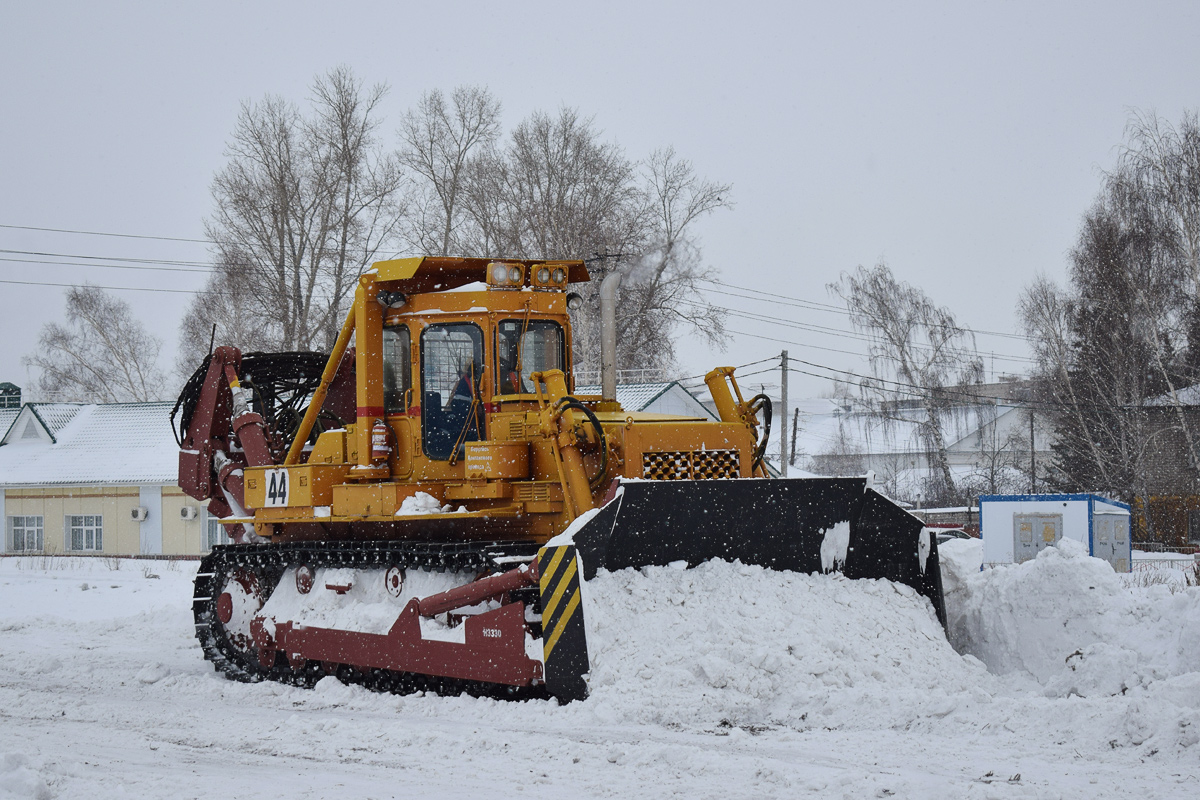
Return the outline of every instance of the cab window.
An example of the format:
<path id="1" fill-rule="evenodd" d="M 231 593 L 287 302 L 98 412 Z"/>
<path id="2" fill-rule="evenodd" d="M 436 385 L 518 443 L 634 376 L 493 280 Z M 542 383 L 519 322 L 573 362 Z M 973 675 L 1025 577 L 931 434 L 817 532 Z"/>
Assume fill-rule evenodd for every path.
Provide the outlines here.
<path id="1" fill-rule="evenodd" d="M 504 320 L 497 326 L 497 360 L 498 394 L 532 393 L 534 389 L 530 377 L 532 373 L 558 369 L 565 370 L 565 338 L 562 327 L 556 322 L 544 320 L 518 320 Z"/>
<path id="2" fill-rule="evenodd" d="M 402 413 L 406 411 L 410 401 L 408 394 L 411 388 L 411 364 L 410 333 L 406 326 L 401 325 L 383 328 L 383 380 L 385 411 L 389 413 Z"/>
<path id="3" fill-rule="evenodd" d="M 422 426 L 424 452 L 432 459 L 448 459 L 457 447 L 461 458 L 464 442 L 482 439 L 483 413 L 478 386 L 483 372 L 483 333 L 477 325 L 468 322 L 428 325 L 421 334 Z"/>

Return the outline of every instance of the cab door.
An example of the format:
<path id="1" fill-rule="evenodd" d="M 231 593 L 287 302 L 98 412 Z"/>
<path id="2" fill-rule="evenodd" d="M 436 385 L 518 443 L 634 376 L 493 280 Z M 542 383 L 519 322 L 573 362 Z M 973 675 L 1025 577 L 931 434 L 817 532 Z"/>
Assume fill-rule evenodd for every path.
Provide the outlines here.
<path id="1" fill-rule="evenodd" d="M 482 329 L 474 323 L 454 322 L 428 325 L 421 332 L 421 414 L 423 451 L 429 459 L 461 461 L 465 453 L 465 443 L 485 439 L 485 418 L 480 385 L 484 369 L 484 338 Z"/>

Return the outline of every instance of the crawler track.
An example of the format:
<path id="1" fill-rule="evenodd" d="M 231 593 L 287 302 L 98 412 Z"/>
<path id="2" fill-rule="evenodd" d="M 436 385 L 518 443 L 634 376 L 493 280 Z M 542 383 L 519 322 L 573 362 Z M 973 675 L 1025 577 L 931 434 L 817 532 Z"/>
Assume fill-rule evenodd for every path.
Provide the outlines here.
<path id="1" fill-rule="evenodd" d="M 544 687 L 529 688 L 459 680 L 440 676 L 362 668 L 352 664 L 332 664 L 310 661 L 300 670 L 294 670 L 281 653 L 271 668 L 264 668 L 255 656 L 237 648 L 216 614 L 217 599 L 224 584 L 235 571 L 253 572 L 265 597 L 269 597 L 285 570 L 302 564 L 314 568 L 346 567 L 385 570 L 391 566 L 432 571 L 501 571 L 507 567 L 496 559 L 507 556 L 535 556 L 537 546 L 524 542 L 439 543 L 385 541 L 281 544 L 248 544 L 217 546 L 201 561 L 194 586 L 193 608 L 195 633 L 207 660 L 229 679 L 250 683 L 268 680 L 309 687 L 327 675 L 334 675 L 344 683 L 362 685 L 372 690 L 402 694 L 427 691 L 445 695 L 465 694 L 512 699 L 547 698 Z"/>

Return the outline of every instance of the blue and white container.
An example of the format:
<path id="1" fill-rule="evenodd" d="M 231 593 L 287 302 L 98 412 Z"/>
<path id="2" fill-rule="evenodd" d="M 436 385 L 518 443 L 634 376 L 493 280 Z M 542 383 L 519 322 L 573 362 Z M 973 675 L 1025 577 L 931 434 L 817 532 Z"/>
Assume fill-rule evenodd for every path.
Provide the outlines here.
<path id="1" fill-rule="evenodd" d="M 1105 560 L 1118 572 L 1130 572 L 1132 547 L 1130 505 L 1092 494 L 1038 494 L 1034 495 L 985 495 L 980 497 L 980 519 L 983 548 L 983 563 L 987 565 L 1019 563 L 1035 558 L 1042 549 L 1056 545 L 1061 539 L 1070 539 L 1085 545 L 1092 556 Z"/>

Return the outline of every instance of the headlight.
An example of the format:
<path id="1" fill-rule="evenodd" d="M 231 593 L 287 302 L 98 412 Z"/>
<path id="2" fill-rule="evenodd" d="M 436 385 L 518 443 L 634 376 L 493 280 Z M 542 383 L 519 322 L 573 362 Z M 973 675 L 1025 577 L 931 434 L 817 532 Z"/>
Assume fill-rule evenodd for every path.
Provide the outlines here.
<path id="1" fill-rule="evenodd" d="M 553 274 L 553 281 L 558 284 L 566 283 L 566 273 L 564 269 L 560 267 L 554 269 Z"/>
<path id="2" fill-rule="evenodd" d="M 492 266 L 492 279 L 494 283 L 506 283 L 508 272 L 507 266 L 501 263 L 497 263 Z"/>
<path id="3" fill-rule="evenodd" d="M 522 283 L 523 274 L 521 268 L 517 266 L 512 266 L 508 273 L 509 281 L 513 284 L 518 284 Z"/>
<path id="4" fill-rule="evenodd" d="M 551 273 L 549 269 L 545 267 L 540 267 L 537 273 L 537 279 L 539 283 L 544 284 L 549 282 L 550 280 Z"/>

